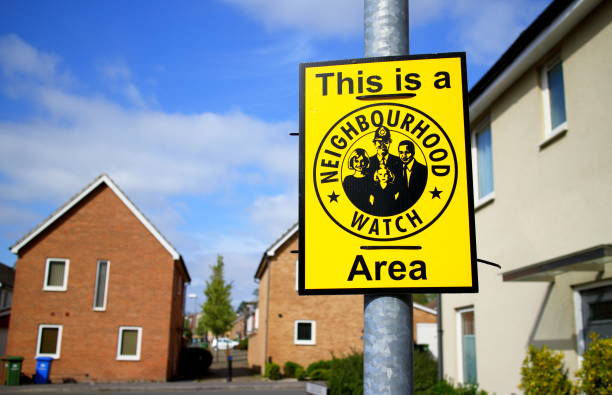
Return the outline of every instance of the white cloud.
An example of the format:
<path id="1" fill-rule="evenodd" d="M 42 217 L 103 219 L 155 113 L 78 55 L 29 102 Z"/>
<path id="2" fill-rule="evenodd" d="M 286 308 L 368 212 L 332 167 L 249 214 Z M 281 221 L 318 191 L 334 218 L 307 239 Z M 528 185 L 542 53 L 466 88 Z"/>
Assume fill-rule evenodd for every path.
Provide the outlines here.
<path id="1" fill-rule="evenodd" d="M 65 198 L 67 193 L 72 193 L 101 172 L 107 172 L 124 188 L 142 196 L 149 194 L 208 194 L 238 183 L 245 178 L 252 180 L 274 180 L 286 183 L 295 178 L 297 171 L 297 148 L 286 132 L 295 129 L 294 124 L 289 122 L 269 123 L 248 116 L 238 111 L 225 114 L 204 113 L 196 114 L 173 114 L 145 109 L 127 109 L 103 97 L 90 97 L 72 93 L 61 88 L 39 84 L 30 86 L 27 96 L 49 114 L 47 118 L 16 123 L 0 121 L 0 169 L 12 182 L 1 182 L 4 197 L 34 201 L 43 197 Z M 1 58 L 0 66 L 25 74 L 37 73 L 46 66 L 29 64 L 20 69 L 12 62 Z M 35 51 L 29 57 L 45 63 L 48 55 Z M 20 43 L 30 52 L 34 49 L 20 40 L 12 38 L 13 44 Z"/>
<path id="2" fill-rule="evenodd" d="M 17 36 L 13 34 L 0 36 L 0 67 L 5 75 L 27 74 L 43 80 L 57 77 L 56 72 L 56 67 L 59 62 L 58 57 L 54 55 L 40 52 Z"/>
<path id="3" fill-rule="evenodd" d="M 123 97 L 131 105 L 140 109 L 144 109 L 157 102 L 154 97 L 146 98 L 132 80 L 132 73 L 128 66 L 123 61 L 118 61 L 111 63 L 107 63 L 97 68 L 106 80 L 111 85 L 111 89 L 113 90 Z"/>
<path id="4" fill-rule="evenodd" d="M 270 244 L 277 237 L 284 233 L 290 226 L 297 222 L 298 206 L 297 195 L 292 195 L 281 194 L 273 196 L 261 196 L 254 201 L 249 211 L 253 221 L 261 229 L 273 237 L 270 241 Z"/>
<path id="5" fill-rule="evenodd" d="M 357 34 L 363 28 L 363 1 L 347 0 L 279 0 L 275 1 L 267 0 L 224 0 L 227 2 L 238 6 L 247 14 L 262 22 L 270 29 L 296 29 L 314 35 L 348 37 Z"/>

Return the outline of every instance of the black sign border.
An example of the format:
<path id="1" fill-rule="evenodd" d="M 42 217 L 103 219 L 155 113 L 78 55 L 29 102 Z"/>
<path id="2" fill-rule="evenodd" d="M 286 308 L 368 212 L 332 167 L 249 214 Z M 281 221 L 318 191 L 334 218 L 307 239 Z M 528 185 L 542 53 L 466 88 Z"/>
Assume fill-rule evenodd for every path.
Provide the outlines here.
<path id="1" fill-rule="evenodd" d="M 303 63 L 299 65 L 300 90 L 299 95 L 299 217 L 298 240 L 299 244 L 298 273 L 298 295 L 317 295 L 384 294 L 431 293 L 479 293 L 479 288 L 477 266 L 477 262 L 472 164 L 471 151 L 471 135 L 469 113 L 467 79 L 466 52 L 450 52 L 443 53 L 394 56 L 350 59 Z M 329 288 L 305 289 L 305 261 L 306 257 L 305 240 L 305 173 L 305 73 L 307 68 L 327 66 L 408 60 L 439 59 L 443 58 L 460 58 L 462 82 L 463 113 L 464 119 L 466 166 L 465 170 L 467 178 L 470 240 L 471 254 L 472 286 L 462 287 L 405 287 L 361 288 Z"/>

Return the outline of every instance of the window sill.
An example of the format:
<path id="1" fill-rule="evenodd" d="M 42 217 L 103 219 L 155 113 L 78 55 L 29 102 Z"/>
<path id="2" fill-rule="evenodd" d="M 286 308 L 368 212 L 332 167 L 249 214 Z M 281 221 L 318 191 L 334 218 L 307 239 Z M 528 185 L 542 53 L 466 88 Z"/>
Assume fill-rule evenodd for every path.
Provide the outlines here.
<path id="1" fill-rule="evenodd" d="M 55 359 L 53 360 L 58 360 L 60 359 L 59 354 L 40 354 L 38 352 L 35 356 L 35 358 L 42 357 L 47 357 Z"/>
<path id="2" fill-rule="evenodd" d="M 539 149 L 541 150 L 553 143 L 561 138 L 568 132 L 567 123 L 562 123 L 564 124 L 560 125 L 547 136 L 546 137 L 539 145 Z"/>
<path id="3" fill-rule="evenodd" d="M 495 196 L 494 192 L 493 192 L 479 199 L 475 204 L 474 211 L 477 211 L 482 208 L 490 204 L 494 201 L 495 197 Z"/>
<path id="4" fill-rule="evenodd" d="M 140 361 L 140 357 L 136 357 L 120 356 L 122 357 L 117 357 L 116 360 L 121 361 Z"/>
<path id="5" fill-rule="evenodd" d="M 294 342 L 294 345 L 301 346 L 316 346 L 316 343 L 308 342 Z"/>
<path id="6" fill-rule="evenodd" d="M 43 291 L 60 292 L 66 292 L 67 290 L 67 288 L 43 288 Z"/>

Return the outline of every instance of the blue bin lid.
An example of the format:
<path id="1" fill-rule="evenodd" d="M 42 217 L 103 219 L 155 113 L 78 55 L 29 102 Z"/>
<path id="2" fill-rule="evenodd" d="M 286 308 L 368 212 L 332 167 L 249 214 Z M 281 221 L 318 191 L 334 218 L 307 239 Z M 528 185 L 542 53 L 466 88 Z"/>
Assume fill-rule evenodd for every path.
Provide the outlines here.
<path id="1" fill-rule="evenodd" d="M 55 358 L 50 357 L 46 357 L 42 356 L 44 357 L 37 357 L 36 360 L 39 361 L 51 361 Z"/>

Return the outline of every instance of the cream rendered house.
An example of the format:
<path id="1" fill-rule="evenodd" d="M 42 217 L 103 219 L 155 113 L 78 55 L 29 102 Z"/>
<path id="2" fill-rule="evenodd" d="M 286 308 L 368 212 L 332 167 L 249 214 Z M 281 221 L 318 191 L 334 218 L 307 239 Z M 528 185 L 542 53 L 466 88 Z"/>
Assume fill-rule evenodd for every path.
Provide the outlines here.
<path id="1" fill-rule="evenodd" d="M 543 346 L 562 351 L 571 374 L 579 367 L 589 332 L 597 332 L 609 338 L 612 334 L 612 0 L 557 0 L 552 3 L 523 33 L 481 80 L 470 91 L 478 257 L 501 264 L 502 270 L 481 264 L 478 269 L 480 289 L 479 294 L 446 294 L 442 296 L 443 354 L 444 374 L 457 382 L 476 382 L 485 390 L 499 394 L 519 393 L 520 367 L 529 345 Z"/>

